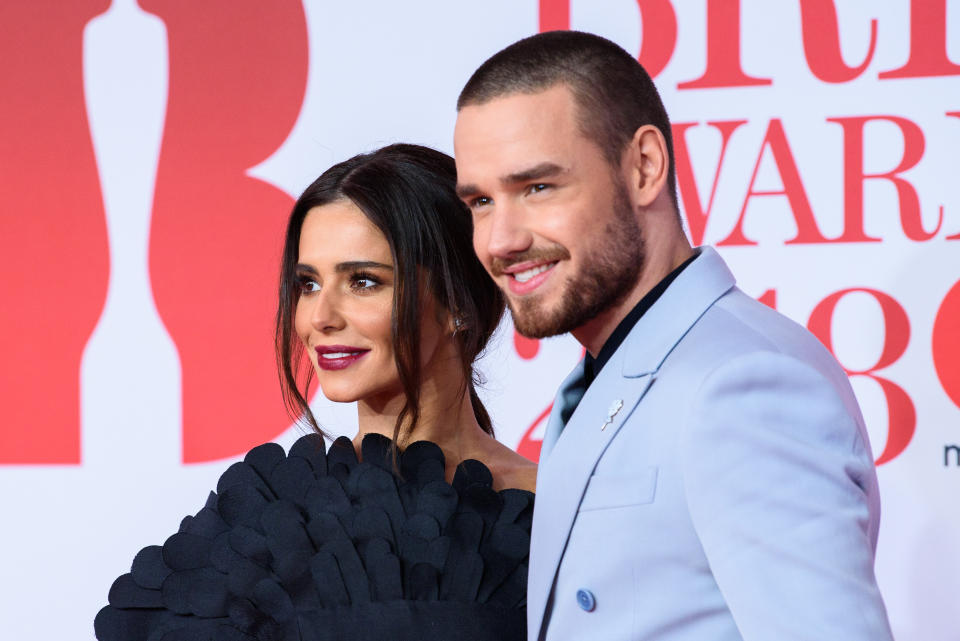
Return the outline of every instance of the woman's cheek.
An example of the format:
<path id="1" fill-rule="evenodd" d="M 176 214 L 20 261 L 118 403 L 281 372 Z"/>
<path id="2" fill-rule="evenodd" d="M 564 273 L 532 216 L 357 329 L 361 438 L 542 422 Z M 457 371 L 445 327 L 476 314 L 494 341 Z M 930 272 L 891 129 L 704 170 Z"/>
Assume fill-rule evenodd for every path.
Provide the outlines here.
<path id="1" fill-rule="evenodd" d="M 309 341 L 311 330 L 310 324 L 303 306 L 298 304 L 294 318 L 294 330 L 300 342 L 309 353 Z M 310 360 L 313 360 L 312 355 Z"/>
<path id="2" fill-rule="evenodd" d="M 392 306 L 392 301 L 391 299 L 377 301 L 377 305 L 372 307 L 367 314 L 364 314 L 364 319 L 363 326 L 368 338 L 372 339 L 384 346 L 388 347 L 392 346 L 391 326 Z"/>

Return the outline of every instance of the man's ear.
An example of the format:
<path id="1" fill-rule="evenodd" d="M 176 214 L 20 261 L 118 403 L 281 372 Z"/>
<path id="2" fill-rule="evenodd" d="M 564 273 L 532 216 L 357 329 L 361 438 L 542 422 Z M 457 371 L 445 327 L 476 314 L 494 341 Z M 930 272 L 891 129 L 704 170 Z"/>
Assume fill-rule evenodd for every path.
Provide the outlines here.
<path id="1" fill-rule="evenodd" d="M 637 129 L 623 155 L 623 165 L 632 202 L 639 207 L 649 207 L 663 190 L 667 180 L 669 165 L 669 157 L 665 138 L 658 128 L 652 125 L 645 125 Z"/>

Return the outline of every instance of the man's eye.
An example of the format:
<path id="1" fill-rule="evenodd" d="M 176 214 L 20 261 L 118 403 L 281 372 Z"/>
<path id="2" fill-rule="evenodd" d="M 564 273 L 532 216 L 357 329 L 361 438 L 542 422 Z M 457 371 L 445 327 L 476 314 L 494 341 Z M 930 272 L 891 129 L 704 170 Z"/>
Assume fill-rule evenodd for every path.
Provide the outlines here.
<path id="1" fill-rule="evenodd" d="M 472 210 L 477 208 L 486 206 L 492 203 L 492 199 L 486 196 L 483 196 L 472 199 L 469 205 Z"/>
<path id="2" fill-rule="evenodd" d="M 536 183 L 528 186 L 528 193 L 538 193 L 543 191 L 549 188 L 549 185 L 545 183 Z"/>

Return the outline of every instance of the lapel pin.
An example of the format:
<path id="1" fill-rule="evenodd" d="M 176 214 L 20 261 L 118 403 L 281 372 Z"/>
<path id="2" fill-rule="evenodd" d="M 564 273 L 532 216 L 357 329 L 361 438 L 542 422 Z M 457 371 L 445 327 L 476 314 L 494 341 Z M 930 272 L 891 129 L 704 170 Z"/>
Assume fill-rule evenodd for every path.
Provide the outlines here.
<path id="1" fill-rule="evenodd" d="M 608 410 L 607 416 L 604 422 L 601 427 L 601 431 L 604 431 L 607 426 L 612 422 L 614 418 L 617 414 L 623 407 L 623 403 L 621 399 L 618 399 L 613 402 Z"/>

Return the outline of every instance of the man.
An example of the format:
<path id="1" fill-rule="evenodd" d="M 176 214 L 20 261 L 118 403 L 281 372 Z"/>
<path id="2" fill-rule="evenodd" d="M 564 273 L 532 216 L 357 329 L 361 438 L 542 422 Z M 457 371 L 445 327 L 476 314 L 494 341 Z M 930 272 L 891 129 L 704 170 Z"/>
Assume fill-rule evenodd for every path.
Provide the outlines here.
<path id="1" fill-rule="evenodd" d="M 631 56 L 604 38 L 576 32 L 550 32 L 515 43 L 481 65 L 460 94 L 454 142 L 460 196 L 473 212 L 475 250 L 506 296 L 518 331 L 535 338 L 570 332 L 589 352 L 560 388 L 542 446 L 527 592 L 529 639 L 646 639 L 660 641 L 886 640 L 892 638 L 873 570 L 879 515 L 877 482 L 864 423 L 846 376 L 828 352 L 804 329 L 741 292 L 723 261 L 711 247 L 691 249 L 679 220 L 669 121 L 651 79 Z"/>

